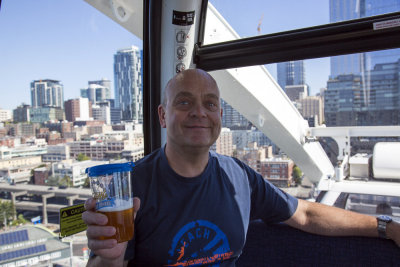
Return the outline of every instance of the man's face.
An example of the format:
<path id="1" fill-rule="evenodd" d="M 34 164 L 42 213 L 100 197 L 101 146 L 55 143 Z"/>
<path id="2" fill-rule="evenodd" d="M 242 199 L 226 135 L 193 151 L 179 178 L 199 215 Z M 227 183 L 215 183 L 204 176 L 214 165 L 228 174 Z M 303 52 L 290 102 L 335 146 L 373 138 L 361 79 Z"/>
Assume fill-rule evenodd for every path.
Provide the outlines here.
<path id="1" fill-rule="evenodd" d="M 164 106 L 160 104 L 159 111 L 160 123 L 162 127 L 167 129 L 167 143 L 174 146 L 185 147 L 209 148 L 216 140 L 220 134 L 221 126 L 221 118 L 222 112 L 220 106 L 219 90 L 213 79 L 204 72 L 197 70 L 189 70 L 182 73 L 174 80 L 170 84 L 166 89 L 166 102 Z"/>

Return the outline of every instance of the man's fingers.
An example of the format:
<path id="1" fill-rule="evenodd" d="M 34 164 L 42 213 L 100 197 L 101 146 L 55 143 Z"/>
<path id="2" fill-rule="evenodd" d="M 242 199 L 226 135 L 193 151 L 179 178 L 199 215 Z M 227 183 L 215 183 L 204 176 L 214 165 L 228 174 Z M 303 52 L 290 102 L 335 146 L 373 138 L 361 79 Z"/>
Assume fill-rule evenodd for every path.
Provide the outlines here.
<path id="1" fill-rule="evenodd" d="M 115 235 L 116 231 L 115 227 L 111 226 L 96 226 L 92 225 L 87 228 L 86 233 L 88 239 L 98 239 L 101 237 L 110 237 L 114 235 Z"/>
<path id="2" fill-rule="evenodd" d="M 133 200 L 133 206 L 136 213 L 140 208 L 140 199 L 136 197 L 134 197 Z"/>
<path id="3" fill-rule="evenodd" d="M 103 214 L 91 211 L 86 210 L 86 211 L 82 213 L 82 220 L 88 225 L 106 225 L 108 221 L 108 217 Z"/>
<path id="4" fill-rule="evenodd" d="M 93 251 L 105 249 L 110 249 L 116 246 L 117 244 L 117 240 L 113 239 L 101 240 L 92 239 L 88 239 L 88 247 Z"/>
<path id="5" fill-rule="evenodd" d="M 90 210 L 95 211 L 95 207 L 96 201 L 94 198 L 89 198 L 85 201 L 84 208 L 85 206 L 85 210 Z"/>

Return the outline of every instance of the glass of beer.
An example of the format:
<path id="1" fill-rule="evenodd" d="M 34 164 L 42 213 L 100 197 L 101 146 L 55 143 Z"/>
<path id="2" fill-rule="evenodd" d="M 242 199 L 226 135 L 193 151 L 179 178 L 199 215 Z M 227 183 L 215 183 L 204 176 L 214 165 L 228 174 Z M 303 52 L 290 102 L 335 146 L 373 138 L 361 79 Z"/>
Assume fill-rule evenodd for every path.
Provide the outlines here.
<path id="1" fill-rule="evenodd" d="M 100 165 L 88 168 L 86 170 L 90 180 L 90 185 L 93 197 L 96 201 L 96 211 L 107 216 L 108 220 L 107 225 L 116 227 L 116 235 L 109 237 L 103 237 L 100 239 L 116 239 L 118 243 L 127 241 L 133 238 L 134 228 L 134 218 L 133 197 L 131 185 L 131 172 L 134 164 L 130 162 L 125 163 Z"/>

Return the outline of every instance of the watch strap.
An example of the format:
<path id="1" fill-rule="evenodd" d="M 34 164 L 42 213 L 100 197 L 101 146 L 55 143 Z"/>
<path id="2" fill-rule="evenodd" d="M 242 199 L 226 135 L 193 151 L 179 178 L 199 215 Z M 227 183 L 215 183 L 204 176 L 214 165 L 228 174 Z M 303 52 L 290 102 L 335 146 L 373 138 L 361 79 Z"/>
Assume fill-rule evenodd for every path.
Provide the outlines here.
<path id="1" fill-rule="evenodd" d="M 380 220 L 378 217 L 378 234 L 380 238 L 382 238 L 387 239 L 386 230 L 386 225 L 387 225 L 386 221 Z"/>

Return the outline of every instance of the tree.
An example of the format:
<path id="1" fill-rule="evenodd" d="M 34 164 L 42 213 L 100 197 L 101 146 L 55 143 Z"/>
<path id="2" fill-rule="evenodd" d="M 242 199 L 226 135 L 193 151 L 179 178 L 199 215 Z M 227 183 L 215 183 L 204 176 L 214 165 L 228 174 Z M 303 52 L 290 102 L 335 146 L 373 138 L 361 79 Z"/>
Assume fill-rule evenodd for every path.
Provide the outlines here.
<path id="1" fill-rule="evenodd" d="M 11 225 L 13 225 L 14 226 L 28 223 L 28 221 L 24 218 L 23 214 L 19 214 L 17 219 L 12 221 Z"/>
<path id="2" fill-rule="evenodd" d="M 297 185 L 301 185 L 302 181 L 302 176 L 303 176 L 302 172 L 299 167 L 295 165 L 293 169 L 292 176 L 296 184 Z"/>
<path id="3" fill-rule="evenodd" d="M 78 161 L 82 161 L 91 160 L 89 159 L 91 158 L 86 155 L 82 153 L 81 153 L 79 154 L 78 154 L 77 159 Z"/>
<path id="4" fill-rule="evenodd" d="M 73 182 L 71 178 L 72 177 L 70 177 L 66 175 L 64 177 L 59 180 L 58 184 L 59 186 L 63 186 L 72 187 L 73 186 Z"/>
<path id="5" fill-rule="evenodd" d="M 237 149 L 234 149 L 233 151 L 233 155 L 231 155 L 235 158 L 237 158 Z"/>
<path id="6" fill-rule="evenodd" d="M 90 188 L 90 182 L 89 177 L 86 177 L 86 178 L 83 185 L 84 188 Z"/>
<path id="7" fill-rule="evenodd" d="M 15 213 L 14 206 L 12 202 L 4 201 L 0 201 L 0 222 L 1 228 L 7 225 L 8 223 L 8 222 L 12 221 L 13 218 Z"/>
<path id="8" fill-rule="evenodd" d="M 59 177 L 53 176 L 49 176 L 47 180 L 46 181 L 46 185 L 51 186 L 58 186 L 60 178 L 59 180 Z"/>

